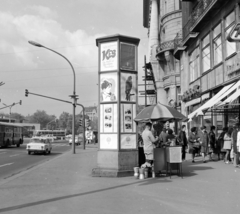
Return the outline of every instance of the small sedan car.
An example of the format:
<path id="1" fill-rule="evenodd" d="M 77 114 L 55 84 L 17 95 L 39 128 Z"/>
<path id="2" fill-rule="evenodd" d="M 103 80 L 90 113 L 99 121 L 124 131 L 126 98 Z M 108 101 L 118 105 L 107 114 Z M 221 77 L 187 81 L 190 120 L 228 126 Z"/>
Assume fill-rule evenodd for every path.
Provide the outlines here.
<path id="1" fill-rule="evenodd" d="M 51 153 L 52 147 L 52 146 L 49 139 L 40 139 L 32 138 L 28 144 L 27 143 L 26 149 L 29 155 L 33 152 L 34 153 L 43 153 L 44 155 L 49 154 Z"/>
<path id="2" fill-rule="evenodd" d="M 77 136 L 75 136 L 75 145 L 81 145 L 80 138 Z M 72 145 L 72 136 L 69 140 L 69 145 Z"/>

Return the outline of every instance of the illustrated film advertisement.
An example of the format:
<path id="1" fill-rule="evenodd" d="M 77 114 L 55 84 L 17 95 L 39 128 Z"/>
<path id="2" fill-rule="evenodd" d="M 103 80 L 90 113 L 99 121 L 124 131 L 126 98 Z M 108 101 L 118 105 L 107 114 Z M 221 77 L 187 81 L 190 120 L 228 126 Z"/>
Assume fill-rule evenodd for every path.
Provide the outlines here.
<path id="1" fill-rule="evenodd" d="M 136 126 L 134 120 L 133 122 L 133 118 L 137 117 L 136 116 L 136 105 L 134 104 L 121 104 L 121 132 L 135 132 L 136 130 Z"/>
<path id="2" fill-rule="evenodd" d="M 100 134 L 100 149 L 117 149 L 118 147 L 118 145 L 117 134 Z"/>
<path id="3" fill-rule="evenodd" d="M 100 71 L 104 71 L 117 70 L 118 66 L 118 43 L 116 42 L 110 42 L 108 43 L 102 43 L 100 49 Z"/>
<path id="4" fill-rule="evenodd" d="M 101 104 L 100 107 L 100 132 L 108 133 L 117 132 L 117 104 Z"/>
<path id="5" fill-rule="evenodd" d="M 121 73 L 121 101 L 137 102 L 136 101 L 136 91 L 137 93 L 136 86 L 136 74 L 125 73 Z"/>
<path id="6" fill-rule="evenodd" d="M 136 46 L 131 44 L 125 43 L 121 43 L 120 46 L 121 57 L 120 64 L 120 68 L 124 70 L 136 70 Z"/>
<path id="7" fill-rule="evenodd" d="M 117 73 L 109 73 L 105 74 L 101 74 L 100 77 L 100 102 L 106 102 L 117 101 L 117 87 L 118 89 L 117 80 Z"/>
<path id="8" fill-rule="evenodd" d="M 122 134 L 121 137 L 121 149 L 136 149 L 136 134 Z"/>

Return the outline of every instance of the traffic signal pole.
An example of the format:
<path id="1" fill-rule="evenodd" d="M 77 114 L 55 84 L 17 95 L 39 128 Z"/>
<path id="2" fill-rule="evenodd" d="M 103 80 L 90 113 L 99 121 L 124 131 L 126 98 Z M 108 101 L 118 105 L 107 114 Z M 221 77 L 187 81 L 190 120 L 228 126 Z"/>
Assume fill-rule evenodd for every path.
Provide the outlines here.
<path id="1" fill-rule="evenodd" d="M 74 109 L 74 114 L 75 112 L 75 107 L 77 106 L 74 106 L 75 105 L 81 106 L 83 110 L 83 116 L 84 122 L 85 120 L 85 107 L 83 105 L 76 102 L 74 104 L 73 106 L 73 104 L 73 102 L 68 101 L 56 98 L 51 97 L 38 94 L 29 92 L 26 88 L 25 92 L 25 96 L 28 96 L 28 94 L 32 94 L 33 95 L 42 97 L 55 100 L 67 103 L 72 104 Z M 85 149 L 85 122 L 83 124 L 83 149 Z M 73 152 L 75 153 L 75 148 L 74 146 Z M 75 142 L 75 138 L 74 141 L 72 142 Z M 5 106 L 4 108 L 6 108 Z"/>

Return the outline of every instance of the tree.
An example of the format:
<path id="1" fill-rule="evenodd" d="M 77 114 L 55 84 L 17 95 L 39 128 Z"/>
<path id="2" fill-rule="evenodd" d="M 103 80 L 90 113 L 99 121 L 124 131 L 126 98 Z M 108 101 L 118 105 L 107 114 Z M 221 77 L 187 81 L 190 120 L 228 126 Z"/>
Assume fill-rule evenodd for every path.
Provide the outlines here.
<path id="1" fill-rule="evenodd" d="M 60 129 L 67 129 L 68 122 L 70 114 L 66 112 L 63 112 L 59 117 L 59 123 L 58 121 Z"/>
<path id="2" fill-rule="evenodd" d="M 37 110 L 34 114 L 28 117 L 29 121 L 29 122 L 34 123 L 40 123 L 40 125 L 41 129 L 46 128 L 47 123 L 48 123 L 54 119 L 52 118 L 56 116 L 50 115 L 48 115 L 44 110 L 40 111 L 42 110 Z"/>
<path id="3" fill-rule="evenodd" d="M 22 115 L 18 113 L 11 113 L 11 117 L 12 119 L 16 119 L 17 121 L 21 122 L 26 119 L 25 118 L 23 115 Z"/>

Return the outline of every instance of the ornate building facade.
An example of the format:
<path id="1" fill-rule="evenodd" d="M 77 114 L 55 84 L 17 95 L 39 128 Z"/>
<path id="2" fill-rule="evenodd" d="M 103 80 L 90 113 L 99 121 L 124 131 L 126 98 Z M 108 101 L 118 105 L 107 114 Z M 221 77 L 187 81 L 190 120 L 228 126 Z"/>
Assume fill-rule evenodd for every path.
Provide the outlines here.
<path id="1" fill-rule="evenodd" d="M 145 28 L 148 28 L 149 44 L 148 56 L 147 57 L 152 66 L 153 72 L 157 90 L 157 101 L 167 105 L 174 106 L 179 103 L 180 85 L 180 68 L 179 61 L 174 56 L 174 40 L 177 34 L 181 32 L 182 26 L 182 21 L 181 0 L 143 0 L 144 18 L 144 22 L 143 24 Z"/>

